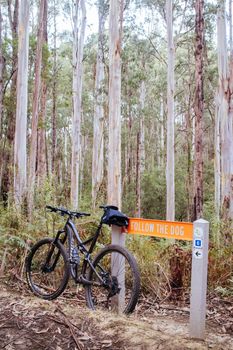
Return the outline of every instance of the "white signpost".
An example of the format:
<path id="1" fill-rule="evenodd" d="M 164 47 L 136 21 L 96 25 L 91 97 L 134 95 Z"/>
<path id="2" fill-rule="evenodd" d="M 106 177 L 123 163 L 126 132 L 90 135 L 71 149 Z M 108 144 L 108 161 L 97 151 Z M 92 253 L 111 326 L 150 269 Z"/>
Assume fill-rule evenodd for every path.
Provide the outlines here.
<path id="1" fill-rule="evenodd" d="M 112 263 L 112 274 L 118 276 L 118 281 L 121 287 L 120 293 L 113 297 L 112 300 L 112 306 L 117 312 L 121 312 L 124 308 L 125 302 L 125 269 L 122 265 L 124 261 L 119 261 L 119 265 L 118 265 L 117 261 L 113 259 L 114 263 L 113 265 Z M 125 235 L 126 234 L 122 233 L 122 228 L 114 225 L 112 225 L 112 244 L 120 245 L 121 246 L 125 247 Z M 119 274 L 119 267 L 120 267 L 121 274 Z"/>
<path id="2" fill-rule="evenodd" d="M 209 223 L 202 219 L 200 219 L 194 222 L 193 238 L 192 259 L 191 289 L 190 312 L 190 336 L 194 338 L 204 339 L 205 333 L 206 306 L 207 279 L 208 259 L 209 228 Z"/>
<path id="3" fill-rule="evenodd" d="M 207 281 L 208 259 L 209 227 L 209 223 L 201 218 L 193 223 L 173 222 L 134 218 L 130 218 L 128 230 L 128 234 L 136 234 L 159 237 L 192 241 L 192 262 L 191 285 L 190 312 L 190 329 L 189 333 L 192 338 L 204 339 L 205 335 L 206 303 Z M 125 245 L 125 234 L 121 234 L 121 228 L 112 225 L 112 243 L 114 244 Z M 122 309 L 124 302 L 124 289 L 123 287 L 121 295 L 118 296 L 114 302 L 119 310 Z M 124 278 L 124 272 L 122 272 L 122 281 Z"/>

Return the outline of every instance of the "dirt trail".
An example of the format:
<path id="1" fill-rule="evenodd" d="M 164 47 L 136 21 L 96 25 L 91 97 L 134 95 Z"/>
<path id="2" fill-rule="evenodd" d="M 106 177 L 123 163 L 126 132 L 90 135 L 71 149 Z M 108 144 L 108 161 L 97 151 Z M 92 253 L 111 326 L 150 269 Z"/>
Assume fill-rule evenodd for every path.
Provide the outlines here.
<path id="1" fill-rule="evenodd" d="M 52 302 L 47 302 L 31 296 L 25 295 L 21 292 L 15 292 L 1 284 L 0 289 L 0 349 L 9 350 L 23 350 L 28 349 L 37 350 L 41 349 L 48 350 L 64 350 L 68 349 L 75 350 L 91 349 L 146 350 L 162 349 L 169 350 L 196 349 L 233 350 L 233 339 L 231 335 L 221 334 L 221 329 L 207 325 L 207 337 L 205 341 L 192 340 L 188 336 L 188 316 L 170 318 L 166 316 L 151 317 L 144 317 L 139 313 L 135 313 L 129 317 L 113 315 L 97 312 L 92 312 L 87 309 L 82 301 L 78 303 L 76 299 L 69 299 L 61 298 Z"/>

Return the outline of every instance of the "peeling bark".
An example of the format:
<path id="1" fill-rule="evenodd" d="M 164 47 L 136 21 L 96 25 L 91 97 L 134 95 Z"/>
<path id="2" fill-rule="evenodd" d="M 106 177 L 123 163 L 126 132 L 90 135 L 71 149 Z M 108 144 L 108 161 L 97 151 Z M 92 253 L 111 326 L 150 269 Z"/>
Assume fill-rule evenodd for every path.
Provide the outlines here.
<path id="1" fill-rule="evenodd" d="M 18 46 L 18 64 L 17 87 L 17 96 L 16 119 L 15 137 L 14 154 L 14 198 L 16 206 L 20 208 L 24 199 L 26 194 L 27 174 L 27 120 L 28 91 L 28 66 L 29 44 L 29 2 L 26 0 L 20 3 L 19 14 L 19 23 Z"/>
<path id="2" fill-rule="evenodd" d="M 46 153 L 46 132 L 45 128 L 46 120 L 46 111 L 47 89 L 47 75 L 46 71 L 48 62 L 47 61 L 47 46 L 48 44 L 47 25 L 48 7 L 47 0 L 45 0 L 44 6 L 45 6 L 44 10 L 43 23 L 43 32 L 42 55 L 42 73 L 41 82 L 40 105 L 40 111 L 38 119 L 38 147 L 37 152 L 38 156 L 37 167 L 37 176 L 38 174 L 37 182 L 38 186 L 42 186 L 45 180 L 47 174 Z"/>
<path id="3" fill-rule="evenodd" d="M 1 10 L 1 3 L 0 6 L 0 141 L 2 137 L 2 123 L 3 105 L 3 79 L 4 61 L 2 43 L 2 24 L 3 22 Z"/>
<path id="4" fill-rule="evenodd" d="M 204 19 L 203 15 L 204 1 L 202 0 L 196 0 L 195 8 L 196 12 L 195 23 L 195 35 L 196 33 L 195 42 L 195 99 L 194 103 L 195 123 L 195 148 L 194 171 L 194 189 L 193 212 L 193 221 L 202 217 L 203 213 L 203 123 L 204 103 L 203 80 L 203 66 L 204 44 Z"/>
<path id="5" fill-rule="evenodd" d="M 173 22 L 172 18 L 173 12 L 172 10 L 173 2 L 174 1 L 168 0 L 166 2 L 166 12 L 167 28 L 168 62 L 167 85 L 167 111 L 168 109 L 167 118 L 167 153 L 166 176 L 166 191 L 167 189 L 166 198 L 166 220 L 174 221 L 175 217 L 175 171 L 174 148 L 174 122 L 175 124 L 174 115 L 174 53 L 173 30 Z"/>
<path id="6" fill-rule="evenodd" d="M 105 81 L 104 66 L 104 54 L 103 50 L 104 40 L 104 30 L 107 12 L 106 9 L 106 3 L 101 0 L 99 2 L 99 19 L 98 42 L 98 47 L 96 68 L 95 91 L 95 97 L 94 118 L 93 122 L 94 126 L 93 135 L 93 146 L 92 169 L 92 200 L 93 208 L 95 208 L 97 196 L 103 179 L 104 163 L 104 101 L 105 97 L 104 86 Z"/>
<path id="7" fill-rule="evenodd" d="M 28 206 L 29 218 L 31 218 L 34 205 L 34 193 L 36 174 L 37 149 L 38 134 L 37 131 L 38 127 L 39 109 L 39 103 L 41 84 L 41 77 L 42 59 L 43 37 L 43 27 L 44 21 L 45 1 L 47 0 L 41 0 L 40 6 L 38 27 L 37 42 L 36 54 L 35 63 L 35 77 L 33 95 L 32 117 L 31 138 L 29 165 L 28 190 Z"/>
<path id="8" fill-rule="evenodd" d="M 121 207 L 121 45 L 122 27 L 123 5 L 123 0 L 110 0 L 109 34 L 109 136 L 108 159 L 108 203 L 116 206 Z"/>
<path id="9" fill-rule="evenodd" d="M 225 1 L 222 1 L 219 6 L 217 20 L 218 63 L 219 80 L 217 114 L 219 112 L 220 124 L 221 154 L 221 215 L 224 220 L 233 220 L 233 104 L 232 100 L 233 92 L 233 58 L 230 54 L 230 60 L 228 64 L 226 33 L 226 24 Z"/>
<path id="10" fill-rule="evenodd" d="M 13 148 L 14 142 L 15 131 L 16 111 L 16 98 L 17 76 L 18 52 L 18 42 L 17 38 L 18 32 L 18 19 L 19 1 L 15 0 L 13 15 L 12 12 L 11 1 L 8 0 L 8 12 L 10 24 L 12 35 L 12 71 L 10 93 L 11 106 L 7 111 L 7 118 L 8 124 L 7 128 L 6 139 L 4 148 L 3 153 L 1 185 L 1 192 L 3 200 L 6 203 L 8 199 L 8 194 L 11 188 L 13 189 L 13 185 L 12 181 L 13 177 L 13 167 L 12 167 L 14 156 Z"/>
<path id="11" fill-rule="evenodd" d="M 83 67 L 82 63 L 83 57 L 83 50 L 85 33 L 86 23 L 86 11 L 85 0 L 76 0 L 75 4 L 74 13 L 74 31 L 73 54 L 73 104 L 72 127 L 72 153 L 71 176 L 71 204 L 73 209 L 77 209 L 79 200 L 79 181 L 80 163 L 81 141 L 81 107 L 82 87 Z M 81 24 L 79 27 L 79 15 L 81 11 Z M 80 27 L 80 33 L 78 32 Z"/>

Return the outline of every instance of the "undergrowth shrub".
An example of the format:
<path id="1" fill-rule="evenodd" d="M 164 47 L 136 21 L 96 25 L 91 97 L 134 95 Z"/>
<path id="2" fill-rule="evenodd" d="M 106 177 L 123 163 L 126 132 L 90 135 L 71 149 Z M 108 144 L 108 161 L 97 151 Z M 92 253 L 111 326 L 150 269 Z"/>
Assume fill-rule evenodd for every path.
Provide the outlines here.
<path id="1" fill-rule="evenodd" d="M 148 237 L 144 237 L 137 235 L 126 235 L 127 248 L 135 255 L 141 272 L 142 292 L 146 295 L 150 295 L 161 300 L 165 297 L 169 291 L 168 280 L 173 289 L 181 289 L 181 294 L 176 296 L 180 298 L 189 293 L 190 287 L 191 263 L 191 243 L 179 241 L 172 245 L 169 240 Z M 44 207 L 47 200 L 34 211 L 33 221 L 29 223 L 26 217 L 18 212 L 15 208 L 8 208 L 0 207 L 0 275 L 4 272 L 17 269 L 22 276 L 24 260 L 29 246 L 44 237 L 50 236 L 51 237 L 60 229 L 64 226 L 66 218 L 56 214 L 47 212 Z M 232 229 L 229 225 L 216 223 L 218 222 L 213 221 L 210 226 L 210 235 L 208 277 L 208 290 L 219 293 L 223 296 L 233 296 L 233 252 Z M 81 238 L 84 240 L 93 235 L 98 225 L 102 210 L 98 210 L 91 217 L 75 220 L 80 233 Z M 105 245 L 111 243 L 111 230 L 106 224 L 103 228 L 97 244 L 97 250 Z M 51 201 L 47 204 L 56 204 Z M 178 281 L 181 275 L 182 281 Z"/>
<path id="2" fill-rule="evenodd" d="M 140 268 L 142 285 L 142 290 L 145 294 L 149 294 L 160 301 L 162 301 L 173 294 L 173 290 L 179 290 L 179 294 L 183 296 L 189 287 L 190 281 L 191 253 L 191 244 L 185 244 L 181 245 L 175 244 L 176 245 L 171 244 L 169 240 L 146 237 L 134 236 L 132 237 L 128 237 L 128 246 L 135 256 L 138 262 Z M 178 275 L 180 280 L 181 278 L 180 284 L 176 282 Z"/>

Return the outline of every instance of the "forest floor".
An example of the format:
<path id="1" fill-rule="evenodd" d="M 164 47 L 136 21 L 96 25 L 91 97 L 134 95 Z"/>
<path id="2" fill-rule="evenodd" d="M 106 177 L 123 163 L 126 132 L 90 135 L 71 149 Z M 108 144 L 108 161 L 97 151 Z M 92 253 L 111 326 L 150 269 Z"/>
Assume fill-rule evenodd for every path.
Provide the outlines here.
<path id="1" fill-rule="evenodd" d="M 91 349 L 132 350 L 150 350 L 159 349 L 170 350 L 196 349 L 233 350 L 233 300 L 212 300 L 207 313 L 206 337 L 205 341 L 190 339 L 188 333 L 188 323 L 189 313 L 188 307 L 179 307 L 172 304 L 157 305 L 148 300 L 141 303 L 135 312 L 129 317 L 91 311 L 86 308 L 82 292 L 78 290 L 69 299 L 63 295 L 53 302 L 47 302 L 32 296 L 22 284 L 5 284 L 4 279 L 0 279 L 0 349 L 9 350 L 22 350 L 26 349 L 39 350 L 64 350 L 68 349 L 75 350 Z"/>

